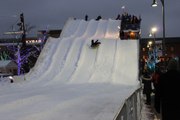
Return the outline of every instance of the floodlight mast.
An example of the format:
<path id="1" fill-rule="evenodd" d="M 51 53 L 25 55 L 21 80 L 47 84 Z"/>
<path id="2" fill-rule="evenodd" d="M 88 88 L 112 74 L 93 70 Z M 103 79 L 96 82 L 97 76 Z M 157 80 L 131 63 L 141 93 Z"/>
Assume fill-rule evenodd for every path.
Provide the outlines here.
<path id="1" fill-rule="evenodd" d="M 162 5 L 162 9 L 163 23 L 163 34 L 162 47 L 162 53 L 164 57 L 166 55 L 166 51 L 165 40 L 165 6 L 164 8 L 165 5 L 164 0 L 160 0 Z M 156 7 L 157 5 L 157 0 L 153 0 L 152 7 Z"/>

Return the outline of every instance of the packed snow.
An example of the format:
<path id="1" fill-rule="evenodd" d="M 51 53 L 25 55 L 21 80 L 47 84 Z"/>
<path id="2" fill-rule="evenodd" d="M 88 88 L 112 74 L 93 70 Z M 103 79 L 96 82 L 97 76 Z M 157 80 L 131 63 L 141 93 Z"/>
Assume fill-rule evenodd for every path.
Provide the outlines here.
<path id="1" fill-rule="evenodd" d="M 118 26 L 120 26 L 120 21 L 110 19 L 97 21 L 93 19 L 89 21 L 69 19 L 65 24 L 60 38 L 49 38 L 46 43 L 35 65 L 28 74 L 21 76 L 14 76 L 15 81 L 14 83 L 10 83 L 5 80 L 0 82 L 0 114 L 1 120 L 80 120 L 113 120 L 116 115 L 121 108 L 127 98 L 139 87 L 138 74 L 138 56 L 139 40 L 119 40 L 119 31 Z M 91 41 L 92 39 L 101 41 L 101 45 L 95 49 L 90 47 Z"/>

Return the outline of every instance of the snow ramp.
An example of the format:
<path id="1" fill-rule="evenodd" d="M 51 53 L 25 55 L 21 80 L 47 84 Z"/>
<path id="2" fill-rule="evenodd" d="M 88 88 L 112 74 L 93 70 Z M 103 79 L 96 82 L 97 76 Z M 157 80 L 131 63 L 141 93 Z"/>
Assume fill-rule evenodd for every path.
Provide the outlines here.
<path id="1" fill-rule="evenodd" d="M 64 28 L 60 38 L 57 39 L 53 38 L 49 38 L 35 66 L 31 72 L 27 75 L 27 79 L 37 84 L 39 82 L 45 85 L 68 83 L 112 83 L 125 84 L 132 85 L 137 83 L 138 75 L 138 40 L 119 40 L 119 31 L 118 27 L 120 24 L 120 20 L 111 20 L 113 19 L 96 21 L 92 19 L 91 21 L 77 20 L 71 20 L 73 19 L 67 21 Z M 92 38 L 94 40 L 99 40 L 102 44 L 96 49 L 92 49 L 90 46 Z"/>
<path id="2" fill-rule="evenodd" d="M 95 21 L 93 19 L 89 21 L 69 19 L 65 24 L 60 38 L 49 38 L 42 51 L 33 69 L 29 73 L 24 76 L 18 76 L 27 79 L 23 82 L 16 83 L 6 85 L 1 85 L 0 90 L 0 115 L 2 120 L 72 120 L 113 120 L 126 100 L 138 87 L 138 40 L 120 40 L 118 26 L 120 25 L 120 21 L 111 19 Z M 96 40 L 98 39 L 101 43 L 99 47 L 95 49 L 90 47 L 92 39 Z"/>

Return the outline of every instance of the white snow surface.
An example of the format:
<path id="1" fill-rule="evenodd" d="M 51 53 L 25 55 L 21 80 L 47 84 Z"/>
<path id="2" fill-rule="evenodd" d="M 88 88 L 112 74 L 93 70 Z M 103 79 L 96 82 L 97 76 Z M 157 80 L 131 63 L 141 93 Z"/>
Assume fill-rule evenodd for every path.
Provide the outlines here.
<path id="1" fill-rule="evenodd" d="M 118 26 L 120 25 L 120 21 L 110 19 L 97 21 L 93 20 L 87 21 L 76 19 L 77 20 L 69 19 L 65 24 L 60 38 L 49 38 L 40 55 L 35 65 L 27 75 L 23 76 L 14 76 L 15 82 L 12 83 L 0 81 L 0 119 L 3 120 L 78 120 L 113 120 L 127 98 L 139 87 L 138 74 L 138 61 L 139 53 L 138 55 L 139 41 L 137 40 L 120 40 Z M 94 49 L 90 47 L 91 39 L 98 40 L 102 43 L 98 48 Z"/>

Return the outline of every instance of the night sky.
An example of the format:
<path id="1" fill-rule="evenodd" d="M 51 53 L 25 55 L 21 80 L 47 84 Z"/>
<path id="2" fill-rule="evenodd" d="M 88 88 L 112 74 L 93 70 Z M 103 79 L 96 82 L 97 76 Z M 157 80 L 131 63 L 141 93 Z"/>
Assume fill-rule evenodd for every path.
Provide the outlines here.
<path id="1" fill-rule="evenodd" d="M 141 16 L 142 20 L 141 25 L 141 29 L 142 37 L 147 37 L 152 27 L 156 26 L 158 29 L 156 36 L 158 37 L 162 37 L 162 30 L 163 32 L 162 25 L 162 5 L 160 0 L 157 0 L 158 4 L 158 7 L 154 8 L 151 7 L 153 0 L 0 0 L 0 38 L 5 37 L 4 32 L 12 30 L 12 25 L 16 29 L 20 14 L 24 12 L 25 23 L 33 27 L 29 34 L 34 35 L 36 30 L 47 29 L 62 29 L 65 23 L 68 18 L 73 17 L 79 19 L 83 19 L 86 14 L 89 16 L 89 19 L 95 19 L 100 14 L 104 20 L 110 18 L 115 19 L 118 14 L 122 14 L 123 12 L 127 12 L 132 15 Z M 166 33 L 166 37 L 180 37 L 180 29 L 179 31 L 180 26 L 179 22 L 180 22 L 180 0 L 165 0 L 165 15 Z M 124 10 L 123 8 L 124 5 Z"/>

